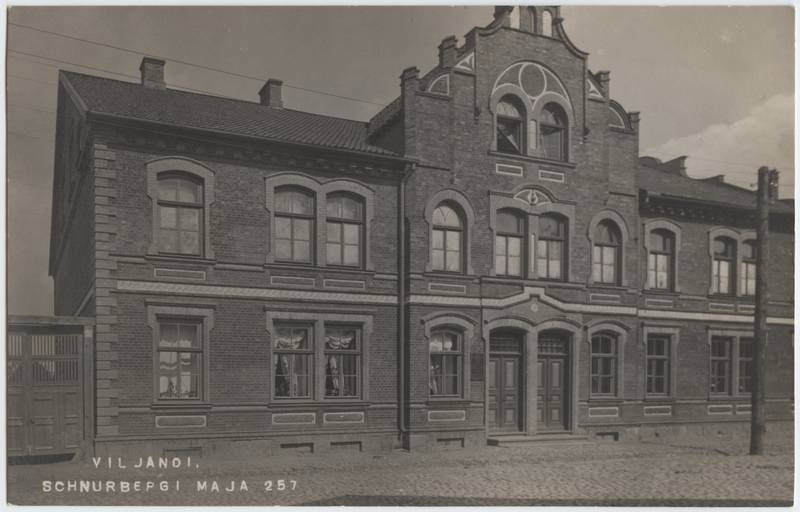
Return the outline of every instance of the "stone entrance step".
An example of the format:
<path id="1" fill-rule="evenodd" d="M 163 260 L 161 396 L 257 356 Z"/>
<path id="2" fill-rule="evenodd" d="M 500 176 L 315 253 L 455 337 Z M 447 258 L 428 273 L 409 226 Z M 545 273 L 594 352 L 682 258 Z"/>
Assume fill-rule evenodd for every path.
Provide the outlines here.
<path id="1" fill-rule="evenodd" d="M 591 444 L 587 436 L 578 435 L 574 435 L 567 433 L 544 433 L 531 436 L 523 434 L 495 435 L 488 436 L 488 445 L 502 447 L 522 446 L 551 445 L 562 445 Z"/>

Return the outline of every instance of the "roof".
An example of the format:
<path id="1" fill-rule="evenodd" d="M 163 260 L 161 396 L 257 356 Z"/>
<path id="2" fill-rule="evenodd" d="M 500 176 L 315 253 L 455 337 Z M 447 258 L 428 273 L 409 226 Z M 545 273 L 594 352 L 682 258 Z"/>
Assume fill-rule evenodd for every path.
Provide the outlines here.
<path id="1" fill-rule="evenodd" d="M 367 140 L 368 123 L 288 109 L 266 106 L 258 103 L 170 89 L 157 89 L 145 87 L 139 84 L 71 72 L 62 71 L 62 75 L 84 103 L 89 112 L 191 128 L 280 141 L 386 156 L 401 156 L 391 151 L 369 144 Z"/>
<path id="2" fill-rule="evenodd" d="M 702 179 L 692 178 L 685 174 L 685 169 L 671 166 L 671 162 L 662 163 L 660 168 L 654 168 L 643 162 L 639 164 L 639 187 L 651 194 L 657 194 L 678 198 L 703 201 L 741 208 L 756 208 L 756 192 L 723 182 L 720 176 Z M 770 210 L 775 213 L 790 214 L 794 212 L 793 202 L 777 201 L 770 206 Z"/>

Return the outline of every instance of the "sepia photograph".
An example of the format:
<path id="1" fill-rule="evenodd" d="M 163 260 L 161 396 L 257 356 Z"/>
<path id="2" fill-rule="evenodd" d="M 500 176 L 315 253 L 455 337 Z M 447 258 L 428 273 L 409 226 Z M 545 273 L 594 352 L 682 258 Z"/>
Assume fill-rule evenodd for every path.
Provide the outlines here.
<path id="1" fill-rule="evenodd" d="M 794 504 L 795 6 L 593 6 L 528 4 L 515 6 L 100 6 L 14 5 L 6 8 L 6 506 L 441 506 L 790 507 Z"/>

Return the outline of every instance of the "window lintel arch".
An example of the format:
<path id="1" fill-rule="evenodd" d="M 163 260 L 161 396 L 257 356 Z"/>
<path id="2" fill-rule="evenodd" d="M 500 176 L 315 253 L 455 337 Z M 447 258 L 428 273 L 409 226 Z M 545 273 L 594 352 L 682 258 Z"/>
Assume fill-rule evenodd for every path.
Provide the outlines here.
<path id="1" fill-rule="evenodd" d="M 158 190 L 161 176 L 185 176 L 201 185 L 203 193 L 202 201 L 203 215 L 203 237 L 201 257 L 212 261 L 215 257 L 211 238 L 211 207 L 215 201 L 215 171 L 199 161 L 180 156 L 167 156 L 150 160 L 145 163 L 147 188 L 147 194 L 151 203 L 151 223 L 150 242 L 148 248 L 148 254 L 159 254 L 157 231 L 159 222 Z"/>
<path id="2" fill-rule="evenodd" d="M 474 334 L 474 329 L 478 322 L 472 318 L 462 313 L 449 311 L 443 312 L 435 312 L 425 316 L 420 320 L 424 327 L 425 337 L 429 339 L 431 331 L 448 326 L 454 327 L 465 332 L 470 340 Z"/>
<path id="3" fill-rule="evenodd" d="M 568 317 L 563 318 L 547 320 L 536 325 L 535 330 L 537 335 L 545 331 L 566 331 L 574 337 L 576 337 L 580 335 L 582 324 L 578 321 Z"/>
<path id="4" fill-rule="evenodd" d="M 495 88 L 490 98 L 489 109 L 492 114 L 497 115 L 498 105 L 505 97 L 511 97 L 519 102 L 524 110 L 521 114 L 523 122 L 530 117 L 533 111 L 533 104 L 531 100 L 518 86 L 510 84 L 504 84 Z"/>
<path id="5" fill-rule="evenodd" d="M 482 334 L 487 347 L 490 339 L 491 332 L 499 329 L 508 328 L 524 332 L 527 337 L 536 333 L 536 325 L 526 318 L 503 316 L 505 317 L 496 318 L 484 324 Z"/>
<path id="6" fill-rule="evenodd" d="M 604 333 L 609 333 L 617 337 L 621 342 L 625 342 L 630 331 L 631 327 L 619 321 L 602 319 L 598 319 L 586 325 L 586 341 L 591 342 L 592 336 Z"/>
<path id="7" fill-rule="evenodd" d="M 618 229 L 622 238 L 621 242 L 623 246 L 628 243 L 630 236 L 627 224 L 621 214 L 613 210 L 607 209 L 599 212 L 593 216 L 587 228 L 587 237 L 593 244 L 598 225 L 604 221 L 610 221 L 614 223 Z"/>
<path id="8" fill-rule="evenodd" d="M 457 190 L 448 188 L 441 190 L 430 197 L 427 202 L 424 209 L 424 218 L 427 224 L 428 238 L 428 256 L 425 271 L 429 272 L 433 271 L 431 252 L 434 225 L 433 218 L 434 212 L 440 205 L 450 203 L 456 205 L 460 211 L 456 212 L 464 215 L 463 224 L 463 250 L 465 251 L 464 260 L 464 272 L 468 275 L 473 275 L 474 271 L 472 265 L 471 253 L 472 231 L 476 222 L 474 210 L 470 200 L 464 194 Z"/>

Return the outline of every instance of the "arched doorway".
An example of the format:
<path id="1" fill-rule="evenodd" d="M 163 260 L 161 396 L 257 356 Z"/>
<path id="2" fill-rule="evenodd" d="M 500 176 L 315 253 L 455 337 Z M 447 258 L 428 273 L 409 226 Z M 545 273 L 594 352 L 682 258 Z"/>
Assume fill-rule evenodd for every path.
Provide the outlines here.
<path id="1" fill-rule="evenodd" d="M 556 329 L 541 331 L 538 335 L 537 372 L 537 432 L 561 432 L 570 430 L 571 385 L 571 363 L 570 359 L 571 333 Z"/>
<path id="2" fill-rule="evenodd" d="M 517 329 L 501 328 L 491 332 L 489 343 L 489 355 L 487 381 L 488 393 L 488 415 L 487 419 L 489 431 L 497 433 L 511 433 L 523 431 L 525 414 L 525 396 L 524 392 L 525 384 L 525 332 Z"/>

